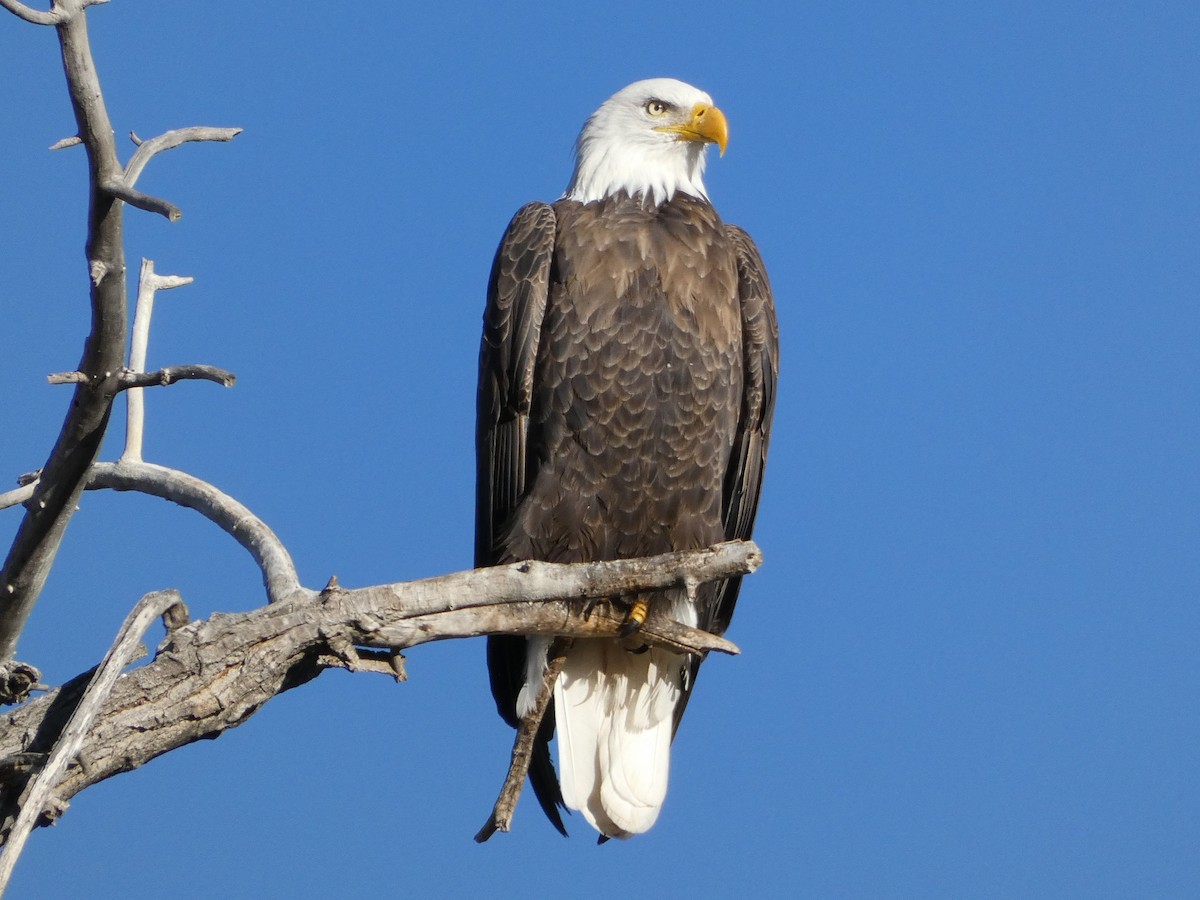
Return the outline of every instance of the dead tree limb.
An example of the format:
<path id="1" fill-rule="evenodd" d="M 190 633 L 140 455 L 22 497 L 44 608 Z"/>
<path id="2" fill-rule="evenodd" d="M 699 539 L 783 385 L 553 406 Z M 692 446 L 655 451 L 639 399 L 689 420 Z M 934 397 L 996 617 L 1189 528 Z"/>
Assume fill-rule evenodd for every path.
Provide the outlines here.
<path id="1" fill-rule="evenodd" d="M 243 613 L 217 615 L 172 629 L 152 662 L 132 670 L 118 681 L 101 708 L 77 755 L 81 765 L 66 772 L 54 792 L 63 803 L 90 785 L 139 766 L 164 753 L 200 739 L 215 737 L 245 720 L 273 697 L 317 677 L 344 648 L 383 648 L 392 653 L 430 641 L 493 634 L 539 634 L 578 637 L 615 636 L 623 621 L 623 611 L 598 604 L 586 618 L 583 610 L 596 599 L 671 587 L 692 578 L 702 582 L 749 573 L 762 561 L 757 547 L 752 542 L 730 542 L 704 550 L 639 559 L 568 565 L 532 562 L 468 571 L 425 580 L 347 590 L 335 587 Z M 0 772 L 20 772 L 1 761 L 24 754 L 50 751 L 79 702 L 88 679 L 85 675 L 0 717 Z M 737 652 L 735 646 L 722 638 L 666 619 L 653 610 L 638 635 L 652 644 L 690 653 Z M 5 827 L 12 827 L 15 800 L 24 785 L 17 776 L 4 787 Z"/>
<path id="2" fill-rule="evenodd" d="M 242 128 L 224 128 L 199 126 L 173 130 L 144 141 L 130 134 L 138 148 L 125 168 L 124 182 L 131 187 L 135 184 L 149 160 L 158 153 L 178 147 L 187 142 L 228 142 L 241 133 Z"/>
<path id="3" fill-rule="evenodd" d="M 125 266 L 122 233 L 122 206 L 102 185 L 123 175 L 89 44 L 83 3 L 78 0 L 59 0 L 50 13 L 29 17 L 13 2 L 5 6 L 27 20 L 56 25 L 70 97 L 80 136 L 87 152 L 90 190 L 90 206 L 85 254 L 91 276 L 92 327 L 78 370 L 91 373 L 114 371 L 124 366 L 126 327 Z M 96 459 L 111 411 L 111 396 L 89 384 L 79 384 L 58 438 L 43 469 L 33 503 L 29 504 L 0 575 L 0 662 L 12 661 L 21 630 L 40 593 L 78 499 L 88 467 Z"/>
<path id="4" fill-rule="evenodd" d="M 158 291 L 172 289 L 190 284 L 194 279 L 175 276 L 163 276 L 155 272 L 153 260 L 143 258 L 141 267 L 129 357 L 129 368 L 134 372 L 144 372 L 147 358 L 151 320 Z M 144 402 L 142 390 L 135 389 L 126 394 L 127 412 L 126 441 L 121 460 L 127 462 L 142 461 L 144 423 Z"/>
<path id="5" fill-rule="evenodd" d="M 236 375 L 218 367 L 204 364 L 192 364 L 166 367 L 150 372 L 143 372 L 126 369 L 103 376 L 111 382 L 111 390 L 115 393 L 149 387 L 168 386 L 184 380 L 203 380 L 229 387 L 236 383 Z M 95 376 L 79 371 L 51 373 L 46 380 L 51 384 L 77 384 L 100 380 Z"/>
<path id="6" fill-rule="evenodd" d="M 147 161 L 157 152 L 190 140 L 230 140 L 238 129 L 181 130 L 144 143 L 126 168 L 121 165 L 90 47 L 85 11 L 99 0 L 55 0 L 49 12 L 36 11 L 18 0 L 0 0 L 0 5 L 27 22 L 56 26 L 69 94 L 77 124 L 77 137 L 87 152 L 90 201 L 85 252 L 89 275 L 92 327 L 76 370 L 90 377 L 78 382 L 61 431 L 45 463 L 0 573 L 0 704 L 24 700 L 20 688 L 28 679 L 16 675 L 32 668 L 14 660 L 19 636 L 39 596 L 103 440 L 117 391 L 106 376 L 124 369 L 127 331 L 126 265 L 123 238 L 123 206 L 127 202 L 177 219 L 178 211 L 171 205 L 135 190 L 133 185 Z"/>
<path id="7" fill-rule="evenodd" d="M 63 21 L 65 14 L 57 2 L 50 11 L 36 10 L 17 0 L 0 0 L 0 6 L 8 10 L 23 20 L 32 24 L 45 25 L 56 25 Z"/>
<path id="8" fill-rule="evenodd" d="M 553 696 L 553 689 L 565 663 L 566 654 L 573 642 L 570 638 L 558 638 L 552 643 L 547 656 L 548 661 L 534 706 L 522 719 L 515 738 L 510 766 L 489 819 L 473 839 L 478 843 L 484 843 L 498 831 L 509 832 L 511 821 L 528 773 L 534 749 L 536 738 Z"/>
<path id="9" fill-rule="evenodd" d="M 145 493 L 197 511 L 230 535 L 250 553 L 261 568 L 269 602 L 278 602 L 302 590 L 294 563 L 287 549 L 269 526 L 242 504 L 216 487 L 185 472 L 154 464 L 123 459 L 115 463 L 100 462 L 93 465 L 87 474 L 85 488 L 89 490 L 107 489 Z M 23 486 L 0 495 L 0 509 L 19 504 L 28 505 L 35 502 L 39 479 L 35 477 Z"/>
<path id="10" fill-rule="evenodd" d="M 164 216 L 170 221 L 175 222 L 182 218 L 182 211 L 177 207 L 164 199 L 150 195 L 138 190 L 127 183 L 122 176 L 101 182 L 101 189 L 112 197 L 137 208 Z"/>
<path id="11" fill-rule="evenodd" d="M 27 785 L 18 802 L 20 811 L 0 857 L 0 895 L 6 890 L 16 862 L 29 835 L 42 818 L 52 822 L 66 807 L 53 794 L 61 776 L 75 759 L 95 718 L 125 667 L 141 652 L 141 637 L 153 622 L 182 601 L 176 591 L 164 591 L 146 595 L 128 615 L 113 644 L 96 670 L 79 704 L 75 709 L 45 763 Z"/>
<path id="12" fill-rule="evenodd" d="M 153 495 L 199 512 L 229 534 L 251 554 L 262 571 L 268 599 L 271 603 L 277 603 L 302 590 L 295 565 L 289 552 L 271 528 L 244 505 L 207 482 L 179 470 L 144 462 L 119 462 L 114 464 L 100 463 L 93 467 L 86 486 L 90 489 L 105 488 L 120 491 L 134 491 Z"/>

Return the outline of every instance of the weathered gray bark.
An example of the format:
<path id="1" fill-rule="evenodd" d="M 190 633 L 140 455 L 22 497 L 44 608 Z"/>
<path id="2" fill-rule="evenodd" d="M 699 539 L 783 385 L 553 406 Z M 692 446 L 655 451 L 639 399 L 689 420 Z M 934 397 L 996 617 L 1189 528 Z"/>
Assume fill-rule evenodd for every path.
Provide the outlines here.
<path id="1" fill-rule="evenodd" d="M 624 621 L 624 610 L 593 600 L 750 573 L 762 559 L 752 542 L 732 542 L 704 550 L 642 559 L 571 565 L 531 562 L 463 572 L 425 580 L 348 590 L 335 586 L 250 611 L 174 626 L 153 661 L 122 676 L 102 705 L 71 767 L 57 784 L 48 812 L 51 817 L 76 793 L 97 782 L 135 768 L 164 753 L 239 725 L 277 694 L 305 683 L 329 667 L 381 672 L 403 678 L 400 650 L 430 641 L 493 634 L 615 635 Z M 11 806 L 27 779 L 22 767 L 51 750 L 83 694 L 91 673 L 86 674 L 0 718 L 0 786 L 6 808 L 5 831 L 17 812 Z M 653 611 L 639 634 L 648 642 L 687 652 L 738 652 L 724 639 L 662 618 Z"/>
<path id="2" fill-rule="evenodd" d="M 90 205 L 85 257 L 91 285 L 92 327 L 78 369 L 91 374 L 115 371 L 124 365 L 127 329 L 125 263 L 122 228 L 122 206 L 109 187 L 124 178 L 89 45 L 86 21 L 81 0 L 61 0 L 54 12 L 72 106 L 88 159 Z M 109 419 L 114 392 L 95 382 L 79 383 L 57 442 L 42 470 L 42 476 L 0 573 L 0 662 L 10 662 L 15 655 L 18 637 L 41 591 L 83 487 L 84 476 L 98 454 Z"/>

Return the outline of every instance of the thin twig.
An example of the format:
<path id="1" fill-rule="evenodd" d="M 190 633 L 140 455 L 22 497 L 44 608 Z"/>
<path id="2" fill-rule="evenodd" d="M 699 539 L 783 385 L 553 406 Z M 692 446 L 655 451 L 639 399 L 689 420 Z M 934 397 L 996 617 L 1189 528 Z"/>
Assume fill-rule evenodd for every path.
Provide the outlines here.
<path id="1" fill-rule="evenodd" d="M 148 349 L 150 326 L 157 286 L 153 260 L 143 257 L 139 277 L 139 288 L 136 302 L 129 355 L 129 368 L 136 373 L 144 371 Z M 141 461 L 143 448 L 144 410 L 144 397 L 141 389 L 129 390 L 126 396 L 127 415 L 125 447 L 121 457 L 121 461 Z"/>
<path id="2" fill-rule="evenodd" d="M 55 151 L 83 144 L 82 139 L 77 135 L 71 135 L 71 136 L 61 139 L 47 149 Z"/>
<path id="3" fill-rule="evenodd" d="M 6 890 L 14 867 L 30 834 L 48 803 L 59 779 L 79 753 L 92 723 L 108 698 L 120 674 L 140 648 L 142 636 L 148 627 L 171 606 L 181 600 L 177 591 L 154 592 L 143 597 L 126 618 L 115 640 L 97 669 L 79 705 L 72 714 L 41 771 L 27 786 L 20 802 L 20 813 L 0 855 L 0 895 Z"/>
<path id="4" fill-rule="evenodd" d="M 157 290 L 178 287 L 191 283 L 192 279 L 175 276 L 161 276 L 155 273 L 153 260 L 143 258 L 139 278 L 139 288 L 134 318 L 128 367 L 134 372 L 143 372 L 146 364 L 151 320 Z M 121 458 L 124 461 L 138 461 L 142 460 L 144 413 L 143 395 L 141 389 L 133 389 L 127 395 L 127 423 L 125 448 Z"/>
<path id="5" fill-rule="evenodd" d="M 172 222 L 178 221 L 182 216 L 182 211 L 168 201 L 144 193 L 134 188 L 122 179 L 113 178 L 101 182 L 101 189 L 112 196 L 140 209 L 162 215 Z"/>
<path id="6" fill-rule="evenodd" d="M 195 364 L 189 365 L 166 367 L 149 372 L 124 372 L 119 377 L 119 387 L 124 390 L 131 390 L 159 386 L 169 386 L 179 381 L 192 380 L 210 381 L 228 388 L 236 384 L 236 377 L 232 372 L 210 365 Z"/>
<path id="7" fill-rule="evenodd" d="M 115 393 L 149 387 L 168 386 L 180 381 L 191 380 L 205 380 L 231 388 L 236 382 L 236 375 L 218 367 L 200 364 L 165 367 L 151 372 L 137 372 L 125 369 L 102 378 L 96 378 L 84 372 L 75 371 L 54 373 L 47 376 L 48 384 L 75 384 L 90 383 L 101 386 Z"/>
<path id="8" fill-rule="evenodd" d="M 489 819 L 473 839 L 478 843 L 485 842 L 498 831 L 509 832 L 511 825 L 511 820 L 522 791 L 528 772 L 537 735 L 553 695 L 554 685 L 565 663 L 566 654 L 573 642 L 571 638 L 558 638 L 551 645 L 548 655 L 548 662 L 534 707 L 522 718 L 515 740 L 509 769 Z"/>
<path id="9" fill-rule="evenodd" d="M 403 654 L 395 651 L 381 651 L 355 647 L 345 636 L 339 636 L 328 641 L 331 653 L 318 656 L 318 664 L 328 667 L 345 669 L 352 672 L 385 674 L 397 682 L 407 681 Z"/>

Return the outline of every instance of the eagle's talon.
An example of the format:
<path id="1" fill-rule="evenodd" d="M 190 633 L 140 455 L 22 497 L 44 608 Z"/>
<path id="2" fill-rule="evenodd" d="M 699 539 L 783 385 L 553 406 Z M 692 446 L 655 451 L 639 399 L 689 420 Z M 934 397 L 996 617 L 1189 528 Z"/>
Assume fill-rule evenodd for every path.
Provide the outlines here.
<path id="1" fill-rule="evenodd" d="M 639 596 L 633 603 L 618 631 L 618 637 L 627 638 L 639 631 L 648 616 L 648 600 L 643 596 Z"/>

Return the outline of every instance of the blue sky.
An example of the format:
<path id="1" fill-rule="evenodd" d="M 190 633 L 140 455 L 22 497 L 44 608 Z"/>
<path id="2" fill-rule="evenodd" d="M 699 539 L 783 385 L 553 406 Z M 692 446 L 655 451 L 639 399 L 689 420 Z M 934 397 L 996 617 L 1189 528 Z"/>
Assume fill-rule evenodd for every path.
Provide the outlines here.
<path id="1" fill-rule="evenodd" d="M 768 564 L 747 582 L 730 635 L 744 655 L 708 662 L 675 747 L 671 792 L 657 827 L 635 841 L 598 847 L 577 815 L 563 841 L 527 797 L 511 833 L 474 845 L 507 765 L 510 734 L 491 708 L 480 640 L 413 650 L 406 685 L 336 672 L 274 701 L 242 727 L 84 792 L 57 827 L 36 833 L 18 867 L 12 897 L 305 897 L 366 888 L 418 896 L 516 893 L 518 885 L 583 897 L 640 889 L 668 896 L 955 897 L 1194 896 L 1199 888 L 1200 476 L 1200 178 L 1200 8 L 1188 3 L 538 4 L 340 5 L 174 4 L 116 0 L 90 12 L 93 48 L 117 133 L 203 124 L 244 127 L 233 145 L 189 146 L 154 159 L 138 186 L 183 208 L 179 224 L 131 210 L 127 253 L 197 282 L 159 297 L 150 365 L 208 362 L 238 373 L 234 390 L 188 383 L 148 395 L 146 458 L 209 479 L 259 513 L 289 545 L 306 584 L 364 585 L 451 572 L 471 564 L 474 371 L 485 280 L 498 236 L 522 202 L 557 197 L 570 175 L 570 146 L 583 120 L 609 93 L 638 78 L 673 75 L 708 90 L 730 119 L 730 152 L 710 162 L 708 188 L 719 211 L 756 237 L 774 281 L 784 353 L 776 428 L 757 535 Z M 0 13 L 0 316 L 1 480 L 38 468 L 57 434 L 70 389 L 47 386 L 44 374 L 74 367 L 87 327 L 82 152 L 44 149 L 74 130 L 52 34 Z M 146 497 L 88 494 L 20 649 L 56 683 L 94 664 L 142 593 L 177 586 L 195 615 L 262 604 L 258 573 L 236 544 L 191 513 Z M 18 515 L 0 511 L 5 544 Z M 105 456 L 119 453 L 119 419 Z"/>

